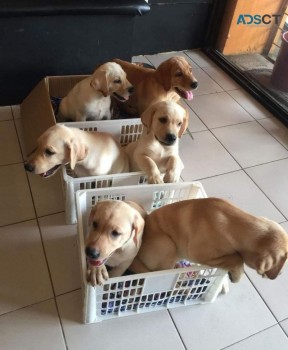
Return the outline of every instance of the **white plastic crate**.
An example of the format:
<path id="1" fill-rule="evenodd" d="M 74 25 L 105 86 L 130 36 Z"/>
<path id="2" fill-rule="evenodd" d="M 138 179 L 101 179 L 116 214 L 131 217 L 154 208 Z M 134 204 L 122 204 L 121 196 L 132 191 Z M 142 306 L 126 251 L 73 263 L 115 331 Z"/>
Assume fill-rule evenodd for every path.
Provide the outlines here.
<path id="1" fill-rule="evenodd" d="M 142 172 L 135 172 L 115 174 L 100 176 L 76 177 L 69 167 L 69 166 L 61 168 L 62 175 L 64 196 L 65 198 L 65 207 L 66 223 L 73 224 L 77 222 L 76 212 L 75 193 L 79 190 L 101 188 L 105 187 L 124 186 L 135 185 L 147 183 L 147 176 Z M 121 145 L 125 145 L 138 139 L 141 135 L 143 131 L 143 126 L 140 118 L 136 118 L 132 119 L 107 120 L 101 121 L 79 122 L 64 123 L 65 126 L 74 127 L 87 131 L 96 131 L 107 132 L 111 134 L 119 141 Z"/>
<path id="2" fill-rule="evenodd" d="M 199 182 L 183 183 L 171 184 L 151 185 L 105 188 L 94 190 L 78 191 L 76 195 L 79 247 L 81 266 L 83 298 L 83 317 L 84 323 L 91 323 L 109 319 L 163 309 L 167 309 L 185 305 L 213 302 L 222 290 L 223 285 L 227 283 L 227 273 L 223 270 L 195 264 L 190 267 L 117 277 L 109 279 L 103 287 L 93 287 L 86 282 L 87 268 L 85 252 L 85 235 L 88 229 L 88 221 L 90 210 L 98 201 L 110 199 L 134 201 L 142 205 L 148 213 L 167 204 L 187 199 L 202 198 L 206 197 L 205 191 Z"/>

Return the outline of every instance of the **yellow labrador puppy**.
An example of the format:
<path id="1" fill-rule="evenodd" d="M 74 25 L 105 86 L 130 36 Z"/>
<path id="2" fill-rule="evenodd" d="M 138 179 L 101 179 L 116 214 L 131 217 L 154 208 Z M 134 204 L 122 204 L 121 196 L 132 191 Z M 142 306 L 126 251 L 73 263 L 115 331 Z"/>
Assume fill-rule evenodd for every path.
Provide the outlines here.
<path id="1" fill-rule="evenodd" d="M 126 79 L 126 74 L 123 70 L 120 65 L 114 62 L 108 62 L 97 68 L 93 74 L 76 84 L 66 97 L 63 98 L 60 104 L 57 119 L 58 122 L 65 121 L 89 121 L 111 119 L 111 95 L 122 102 L 127 101 L 131 93 L 133 93 L 134 89 L 130 82 Z"/>
<path id="2" fill-rule="evenodd" d="M 179 156 L 179 152 L 178 148 L 179 140 L 187 128 L 188 124 L 189 114 L 185 109 L 175 102 L 171 101 L 161 101 L 151 106 L 141 115 L 141 119 L 144 125 L 147 129 L 147 133 L 143 131 L 143 135 L 136 141 L 127 145 L 125 150 L 128 155 L 131 171 L 137 171 L 142 170 L 148 175 L 148 183 L 153 183 L 155 184 L 164 182 L 166 183 L 177 182 L 184 167 L 184 166 Z"/>
<path id="3" fill-rule="evenodd" d="M 88 280 L 93 286 L 97 285 L 101 285 L 110 277 L 114 277 L 121 276 L 130 265 L 137 254 L 141 244 L 146 212 L 134 202 L 126 202 L 114 200 L 105 200 L 97 203 L 92 209 L 89 218 L 89 222 L 90 230 L 86 238 L 86 245 L 85 252 L 88 264 Z M 110 271 L 108 276 L 107 267 Z"/>
<path id="4" fill-rule="evenodd" d="M 37 146 L 28 159 L 24 166 L 27 171 L 37 174 L 45 178 L 51 176 L 63 165 L 70 163 L 71 169 L 74 170 L 78 177 L 98 175 L 104 175 L 125 172 L 129 171 L 129 164 L 128 159 L 124 151 L 116 140 L 110 134 L 102 132 L 92 132 L 84 131 L 79 129 L 56 124 L 48 129 L 41 135 L 37 141 Z"/>
<path id="5" fill-rule="evenodd" d="M 288 235 L 279 224 L 268 219 L 251 215 L 224 200 L 215 198 L 207 198 L 182 201 L 164 206 L 148 215 L 146 219 L 142 245 L 138 255 L 129 269 L 137 273 L 173 268 L 176 262 L 182 259 L 186 259 L 198 263 L 214 267 L 222 268 L 228 271 L 232 282 L 238 282 L 243 274 L 244 263 L 257 271 L 261 275 L 275 280 L 286 260 L 288 252 Z"/>

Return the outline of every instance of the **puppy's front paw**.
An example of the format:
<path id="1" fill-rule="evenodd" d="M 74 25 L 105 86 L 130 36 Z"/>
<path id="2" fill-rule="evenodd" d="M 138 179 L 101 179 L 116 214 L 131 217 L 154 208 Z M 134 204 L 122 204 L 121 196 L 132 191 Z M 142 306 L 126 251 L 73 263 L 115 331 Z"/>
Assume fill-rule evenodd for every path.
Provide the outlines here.
<path id="1" fill-rule="evenodd" d="M 98 285 L 103 286 L 103 285 L 109 278 L 109 276 L 105 265 L 104 264 L 102 265 L 97 267 L 93 267 L 88 275 L 88 279 L 87 277 L 88 283 L 89 281 L 91 285 L 94 286 Z"/>
<path id="2" fill-rule="evenodd" d="M 236 283 L 239 282 L 244 272 L 244 271 L 243 267 L 236 268 L 232 269 L 228 272 L 229 278 L 232 283 Z"/>
<path id="3" fill-rule="evenodd" d="M 148 176 L 148 180 L 147 178 L 149 184 L 162 184 L 163 182 L 162 178 L 160 174 L 155 174 Z"/>
<path id="4" fill-rule="evenodd" d="M 164 177 L 164 183 L 172 183 L 179 182 L 180 176 L 174 172 L 171 171 L 169 172 L 170 171 L 166 172 L 165 176 Z"/>

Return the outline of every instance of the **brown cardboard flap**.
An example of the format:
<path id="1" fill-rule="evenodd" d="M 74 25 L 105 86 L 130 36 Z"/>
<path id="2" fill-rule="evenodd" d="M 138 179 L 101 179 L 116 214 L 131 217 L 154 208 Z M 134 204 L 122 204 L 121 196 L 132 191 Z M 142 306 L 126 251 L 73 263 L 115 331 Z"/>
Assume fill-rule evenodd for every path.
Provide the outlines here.
<path id="1" fill-rule="evenodd" d="M 21 105 L 21 111 L 25 148 L 28 155 L 36 146 L 38 137 L 51 126 L 55 125 L 56 121 L 51 102 L 50 96 L 59 97 L 64 97 L 74 86 L 74 85 L 87 76 L 79 75 L 75 76 L 64 76 L 46 77 L 39 82 L 38 84 L 24 100 Z"/>
<path id="2" fill-rule="evenodd" d="M 58 97 L 62 98 L 66 96 L 71 89 L 80 81 L 87 77 L 87 75 L 77 75 L 73 76 L 58 76 L 48 77 L 49 86 L 48 87 L 50 95 L 51 96 Z"/>
<path id="3" fill-rule="evenodd" d="M 49 95 L 47 87 L 47 78 L 43 78 L 38 84 L 24 100 L 21 105 L 21 114 L 23 129 L 23 133 L 25 144 L 25 148 L 28 155 L 36 146 L 36 141 L 43 132 L 50 127 L 55 124 L 55 120 Z"/>

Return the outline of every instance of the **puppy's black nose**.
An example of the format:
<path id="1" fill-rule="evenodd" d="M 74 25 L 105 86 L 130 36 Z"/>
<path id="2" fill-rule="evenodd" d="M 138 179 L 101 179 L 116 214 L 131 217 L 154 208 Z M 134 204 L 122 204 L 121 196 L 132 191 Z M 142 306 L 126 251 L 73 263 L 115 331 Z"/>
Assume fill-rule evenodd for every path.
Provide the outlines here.
<path id="1" fill-rule="evenodd" d="M 198 87 L 198 83 L 199 82 L 196 81 L 192 82 L 191 87 L 192 89 L 196 89 Z"/>
<path id="2" fill-rule="evenodd" d="M 169 133 L 171 134 L 167 134 L 165 140 L 167 143 L 172 144 L 176 141 L 177 137 L 175 134 Z"/>
<path id="3" fill-rule="evenodd" d="M 134 93 L 135 89 L 133 86 L 129 87 L 128 90 L 129 94 L 130 94 Z"/>
<path id="4" fill-rule="evenodd" d="M 33 172 L 35 168 L 34 166 L 28 163 L 25 163 L 24 166 L 25 170 L 29 172 Z"/>
<path id="5" fill-rule="evenodd" d="M 86 256 L 92 259 L 96 259 L 100 256 L 100 252 L 96 250 L 95 249 L 88 246 L 87 246 L 85 250 L 85 252 Z"/>

